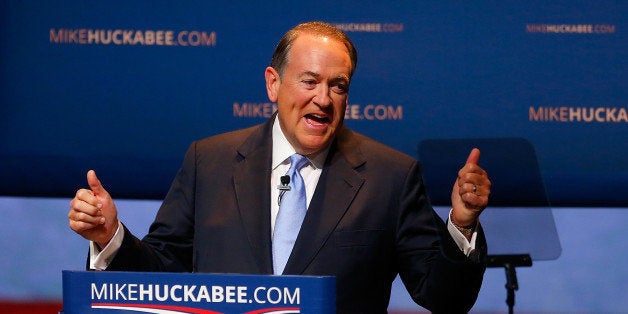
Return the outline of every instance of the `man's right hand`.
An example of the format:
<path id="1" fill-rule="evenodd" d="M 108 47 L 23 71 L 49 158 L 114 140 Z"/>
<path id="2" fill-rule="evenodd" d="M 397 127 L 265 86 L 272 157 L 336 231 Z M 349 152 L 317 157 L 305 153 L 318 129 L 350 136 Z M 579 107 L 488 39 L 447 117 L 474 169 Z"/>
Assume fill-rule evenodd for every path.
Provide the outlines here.
<path id="1" fill-rule="evenodd" d="M 87 179 L 90 189 L 81 189 L 77 191 L 75 197 L 70 203 L 70 210 L 68 214 L 70 228 L 83 237 L 96 243 L 102 249 L 106 246 L 113 237 L 118 227 L 117 209 L 112 199 L 109 194 L 104 188 L 93 170 L 87 172 Z"/>

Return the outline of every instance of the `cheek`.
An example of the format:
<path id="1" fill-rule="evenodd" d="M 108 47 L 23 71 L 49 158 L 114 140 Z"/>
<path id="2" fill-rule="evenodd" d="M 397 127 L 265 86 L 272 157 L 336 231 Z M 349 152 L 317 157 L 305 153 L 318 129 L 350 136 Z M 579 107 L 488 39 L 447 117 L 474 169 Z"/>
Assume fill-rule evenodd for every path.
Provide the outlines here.
<path id="1" fill-rule="evenodd" d="M 310 103 L 311 98 L 312 97 L 304 93 L 294 90 L 286 91 L 278 98 L 278 103 L 281 104 L 281 108 L 280 112 L 285 112 L 287 113 L 292 112 L 292 114 L 296 114 L 296 113 L 304 108 Z"/>
<path id="2" fill-rule="evenodd" d="M 339 121 L 339 122 L 343 121 L 347 106 L 347 98 L 343 96 L 343 99 L 338 102 L 334 102 L 334 109 L 335 113 L 334 116 L 334 120 Z"/>

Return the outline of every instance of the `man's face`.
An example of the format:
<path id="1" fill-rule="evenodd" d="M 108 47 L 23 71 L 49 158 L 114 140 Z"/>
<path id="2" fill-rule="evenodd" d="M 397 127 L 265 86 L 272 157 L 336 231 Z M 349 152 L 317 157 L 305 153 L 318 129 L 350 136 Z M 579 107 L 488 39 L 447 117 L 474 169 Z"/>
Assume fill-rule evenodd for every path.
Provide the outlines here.
<path id="1" fill-rule="evenodd" d="M 342 125 L 347 104 L 352 63 L 346 47 L 341 42 L 325 37 L 313 35 L 305 33 L 296 38 L 290 51 L 282 80 L 279 75 L 272 67 L 267 68 L 265 73 L 268 95 L 270 100 L 278 103 L 279 123 L 287 139 L 300 154 L 308 155 L 319 152 L 331 143 Z"/>

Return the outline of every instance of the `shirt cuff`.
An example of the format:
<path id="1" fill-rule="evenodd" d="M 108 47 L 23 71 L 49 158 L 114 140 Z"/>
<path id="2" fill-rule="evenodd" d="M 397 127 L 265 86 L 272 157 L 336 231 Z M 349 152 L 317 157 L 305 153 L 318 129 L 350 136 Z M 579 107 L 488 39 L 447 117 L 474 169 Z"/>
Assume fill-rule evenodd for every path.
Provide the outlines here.
<path id="1" fill-rule="evenodd" d="M 109 265 L 115 256 L 122 243 L 124 236 L 124 229 L 121 222 L 119 221 L 117 230 L 113 237 L 107 245 L 101 251 L 98 247 L 93 241 L 90 241 L 90 251 L 89 255 L 90 259 L 90 270 L 105 270 Z"/>
<path id="2" fill-rule="evenodd" d="M 474 250 L 475 250 L 477 234 L 477 225 L 472 235 L 470 241 L 455 227 L 451 219 L 447 219 L 447 228 L 450 234 L 461 251 L 467 256 Z M 452 209 L 449 214 L 451 214 Z M 479 220 L 478 223 L 479 226 Z"/>

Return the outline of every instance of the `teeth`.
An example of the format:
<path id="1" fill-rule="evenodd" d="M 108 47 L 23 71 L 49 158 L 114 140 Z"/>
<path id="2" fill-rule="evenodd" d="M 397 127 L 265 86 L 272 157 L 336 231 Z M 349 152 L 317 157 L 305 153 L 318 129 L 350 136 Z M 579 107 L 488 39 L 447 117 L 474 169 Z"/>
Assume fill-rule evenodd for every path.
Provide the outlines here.
<path id="1" fill-rule="evenodd" d="M 327 123 L 329 119 L 326 115 L 312 114 L 308 114 L 305 116 L 312 120 L 316 121 L 319 123 Z"/>

